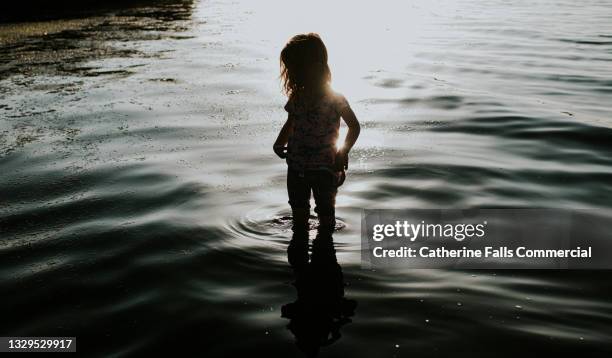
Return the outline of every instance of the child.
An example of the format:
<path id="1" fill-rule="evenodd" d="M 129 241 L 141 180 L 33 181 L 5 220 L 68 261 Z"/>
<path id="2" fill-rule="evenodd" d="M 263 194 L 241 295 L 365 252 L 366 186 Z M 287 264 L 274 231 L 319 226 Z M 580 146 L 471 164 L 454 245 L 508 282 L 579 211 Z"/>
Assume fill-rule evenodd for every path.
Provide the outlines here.
<path id="1" fill-rule="evenodd" d="M 308 231 L 308 221 L 310 213 L 310 198 L 312 190 L 315 201 L 315 211 L 318 215 L 320 228 L 333 231 L 335 224 L 335 199 L 338 187 L 343 183 L 348 165 L 348 153 L 358 138 L 360 130 L 359 122 L 343 95 L 330 90 L 331 73 L 327 63 L 328 57 L 326 48 L 319 35 L 314 33 L 295 35 L 285 46 L 280 54 L 281 70 L 281 78 L 288 101 L 284 107 L 288 114 L 288 118 L 281 130 L 273 147 L 276 154 L 287 161 L 288 166 L 287 183 L 288 194 L 292 212 L 294 233 Z M 338 149 L 336 143 L 339 136 L 340 118 L 345 121 L 349 129 L 343 146 Z"/>

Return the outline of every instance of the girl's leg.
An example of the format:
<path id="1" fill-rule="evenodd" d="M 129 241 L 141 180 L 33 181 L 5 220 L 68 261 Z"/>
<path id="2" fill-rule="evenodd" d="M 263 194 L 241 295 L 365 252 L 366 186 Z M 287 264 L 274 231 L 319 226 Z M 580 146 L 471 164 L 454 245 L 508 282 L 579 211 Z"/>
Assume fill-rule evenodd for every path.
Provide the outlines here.
<path id="1" fill-rule="evenodd" d="M 335 216 L 333 215 L 318 215 L 319 222 L 321 230 L 325 230 L 333 232 L 336 223 L 335 220 Z"/>
<path id="2" fill-rule="evenodd" d="M 292 230 L 295 232 L 308 232 L 309 228 L 308 221 L 310 214 L 309 208 L 301 208 L 297 207 L 292 209 L 292 225 L 293 223 Z"/>
<path id="3" fill-rule="evenodd" d="M 287 180 L 287 187 L 289 199 L 289 203 L 292 208 L 292 225 L 293 235 L 287 250 L 289 264 L 293 267 L 297 274 L 307 264 L 309 259 L 308 252 L 309 231 L 308 222 L 310 210 L 309 202 L 310 200 L 310 189 L 304 177 L 297 172 L 288 169 Z"/>
<path id="4" fill-rule="evenodd" d="M 292 228 L 295 233 L 307 233 L 309 228 L 308 225 L 308 221 L 310 214 L 310 195 L 311 189 L 304 175 L 300 175 L 300 173 L 292 170 L 288 170 L 287 179 L 287 186 L 289 201 L 289 203 L 292 209 Z"/>
<path id="5" fill-rule="evenodd" d="M 317 212 L 319 221 L 319 228 L 323 231 L 333 232 L 335 225 L 335 200 L 337 192 L 337 179 L 333 174 L 323 171 L 315 174 L 311 180 L 312 190 L 316 205 L 315 212 Z"/>

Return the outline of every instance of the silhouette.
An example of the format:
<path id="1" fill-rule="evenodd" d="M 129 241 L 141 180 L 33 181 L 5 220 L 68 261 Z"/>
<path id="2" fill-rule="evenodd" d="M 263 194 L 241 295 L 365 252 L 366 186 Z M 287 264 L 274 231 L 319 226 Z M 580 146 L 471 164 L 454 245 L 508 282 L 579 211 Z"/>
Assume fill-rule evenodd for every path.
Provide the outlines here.
<path id="1" fill-rule="evenodd" d="M 349 153 L 360 133 L 360 124 L 347 99 L 331 88 L 331 73 L 328 63 L 327 48 L 318 34 L 309 33 L 293 36 L 281 51 L 280 60 L 283 89 L 288 98 L 284 108 L 287 112 L 287 119 L 273 145 L 274 152 L 287 162 L 287 192 L 292 212 L 293 236 L 288 248 L 288 260 L 294 272 L 295 278 L 294 285 L 297 291 L 297 301 L 282 306 L 282 317 L 290 319 L 287 327 L 295 336 L 297 346 L 309 356 L 316 356 L 321 346 L 332 344 L 341 337 L 340 328 L 351 321 L 357 302 L 345 298 L 342 270 L 336 259 L 332 234 L 335 228 L 335 202 L 338 189 L 344 182 L 348 168 Z M 314 199 L 319 224 L 317 236 L 312 244 L 312 254 L 309 258 L 309 224 L 311 195 Z M 342 146 L 337 147 L 341 120 L 345 121 L 349 129 Z"/>
<path id="2" fill-rule="evenodd" d="M 360 133 L 360 124 L 346 97 L 331 88 L 331 72 L 328 62 L 327 48 L 319 35 L 315 33 L 293 35 L 281 52 L 280 58 L 281 72 L 280 76 L 284 92 L 288 99 L 284 107 L 287 113 L 287 118 L 273 145 L 273 149 L 277 156 L 287 161 L 287 189 L 294 225 L 303 226 L 308 222 L 311 193 L 316 204 L 315 211 L 322 226 L 335 227 L 335 202 L 338 189 L 344 182 L 348 168 L 349 153 Z M 348 125 L 348 131 L 343 144 L 338 147 L 341 119 Z"/>
<path id="3" fill-rule="evenodd" d="M 293 270 L 295 278 L 294 285 L 297 292 L 297 300 L 282 307 L 282 317 L 291 320 L 287 326 L 295 337 L 297 347 L 311 357 L 316 356 L 321 347 L 329 345 L 340 339 L 341 335 L 340 331 L 341 327 L 351 322 L 358 302 L 344 297 L 344 283 L 342 269 L 337 260 L 332 237 L 332 230 L 319 227 L 317 236 L 312 243 L 312 254 L 309 261 L 308 246 L 309 239 L 307 230 L 295 231 L 288 247 L 288 261 Z"/>

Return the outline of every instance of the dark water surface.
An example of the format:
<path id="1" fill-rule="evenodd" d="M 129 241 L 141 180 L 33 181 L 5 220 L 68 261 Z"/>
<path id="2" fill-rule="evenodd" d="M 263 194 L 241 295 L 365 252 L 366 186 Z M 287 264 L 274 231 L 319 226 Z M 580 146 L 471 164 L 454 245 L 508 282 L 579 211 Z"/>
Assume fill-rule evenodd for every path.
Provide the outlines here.
<path id="1" fill-rule="evenodd" d="M 434 208 L 519 207 L 590 208 L 612 217 L 612 4 L 606 1 L 434 1 L 350 3 L 319 2 L 177 1 L 156 2 L 62 20 L 0 24 L 0 246 L 1 336 L 76 336 L 79 353 L 98 356 L 128 356 L 182 349 L 190 356 L 301 355 L 299 348 L 312 351 L 312 331 L 341 333 L 339 340 L 321 349 L 321 356 L 406 357 L 494 355 L 503 356 L 566 353 L 604 357 L 612 354 L 612 282 L 608 271 L 529 271 L 361 270 L 358 252 L 361 208 Z M 349 175 L 338 197 L 335 253 L 326 245 L 301 284 L 292 285 L 294 277 L 287 261 L 287 248 L 291 235 L 283 163 L 274 156 L 270 147 L 284 119 L 278 83 L 278 54 L 284 42 L 296 32 L 319 31 L 329 47 L 335 88 L 346 95 L 363 124 L 362 136 L 354 150 Z M 298 288 L 301 302 L 326 299 L 341 318 L 330 324 L 321 310 L 290 311 Z"/>

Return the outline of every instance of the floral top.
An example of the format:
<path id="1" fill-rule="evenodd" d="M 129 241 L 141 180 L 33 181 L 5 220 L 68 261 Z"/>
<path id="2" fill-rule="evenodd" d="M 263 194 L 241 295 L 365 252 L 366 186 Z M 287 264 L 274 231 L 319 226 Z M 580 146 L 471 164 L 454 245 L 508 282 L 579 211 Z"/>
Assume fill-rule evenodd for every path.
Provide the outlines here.
<path id="1" fill-rule="evenodd" d="M 308 105 L 291 97 L 284 107 L 287 112 L 293 117 L 293 131 L 289 139 L 287 161 L 289 168 L 299 171 L 317 169 L 333 169 L 337 150 L 336 145 L 339 134 L 341 112 L 350 106 L 343 95 L 330 91 L 315 103 Z"/>

